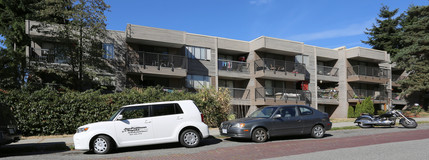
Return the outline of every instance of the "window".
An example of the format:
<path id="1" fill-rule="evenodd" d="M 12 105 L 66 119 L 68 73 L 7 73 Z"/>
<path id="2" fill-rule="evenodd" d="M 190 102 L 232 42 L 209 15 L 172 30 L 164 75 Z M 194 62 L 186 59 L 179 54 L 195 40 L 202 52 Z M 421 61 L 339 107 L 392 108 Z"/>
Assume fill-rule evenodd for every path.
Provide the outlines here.
<path id="1" fill-rule="evenodd" d="M 193 88 L 197 88 L 200 89 L 206 87 L 210 87 L 210 78 L 209 76 L 195 75 L 188 75 L 186 80 L 187 82 L 187 87 Z"/>
<path id="2" fill-rule="evenodd" d="M 285 117 L 285 118 L 289 117 L 293 117 L 297 116 L 296 107 L 283 107 L 279 109 L 278 114 L 281 114 L 281 117 Z"/>
<path id="3" fill-rule="evenodd" d="M 154 105 L 152 106 L 151 115 L 154 116 L 159 116 L 175 114 L 179 114 L 184 113 L 178 104 L 160 104 L 158 105 Z"/>
<path id="4" fill-rule="evenodd" d="M 123 119 L 132 119 L 148 117 L 149 109 L 148 111 L 148 106 L 140 106 L 136 107 L 129 107 L 125 108 L 122 112 Z"/>
<path id="5" fill-rule="evenodd" d="M 103 58 L 108 59 L 113 59 L 114 57 L 114 45 L 111 43 L 104 43 L 103 46 L 103 48 L 105 52 L 103 55 Z"/>
<path id="6" fill-rule="evenodd" d="M 299 107 L 301 114 L 302 115 L 312 115 L 313 114 L 312 110 L 308 109 L 310 108 L 303 107 Z"/>
<path id="7" fill-rule="evenodd" d="M 186 49 L 186 53 L 185 53 L 188 58 L 193 59 L 210 60 L 211 58 L 211 49 L 207 48 L 197 47 L 191 46 L 187 46 Z"/>

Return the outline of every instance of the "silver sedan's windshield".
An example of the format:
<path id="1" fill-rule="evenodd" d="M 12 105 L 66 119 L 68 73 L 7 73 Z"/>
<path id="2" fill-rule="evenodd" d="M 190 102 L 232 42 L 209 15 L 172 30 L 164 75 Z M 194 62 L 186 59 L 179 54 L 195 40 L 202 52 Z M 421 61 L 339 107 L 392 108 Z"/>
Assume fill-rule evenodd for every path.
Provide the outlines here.
<path id="1" fill-rule="evenodd" d="M 259 109 L 252 113 L 249 117 L 254 118 L 267 118 L 271 117 L 274 112 L 276 111 L 277 107 L 264 107 L 266 108 Z"/>

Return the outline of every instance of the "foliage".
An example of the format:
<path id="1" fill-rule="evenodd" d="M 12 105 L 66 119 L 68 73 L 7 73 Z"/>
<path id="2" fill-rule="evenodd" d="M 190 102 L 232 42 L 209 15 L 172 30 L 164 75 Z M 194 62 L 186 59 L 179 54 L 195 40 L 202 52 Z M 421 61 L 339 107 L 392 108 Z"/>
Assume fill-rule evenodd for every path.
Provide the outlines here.
<path id="1" fill-rule="evenodd" d="M 372 27 L 365 32 L 368 36 L 368 41 L 361 41 L 374 47 L 373 48 L 387 51 L 392 56 L 392 61 L 396 63 L 396 68 L 402 69 L 409 74 L 407 78 L 399 81 L 400 87 L 405 95 L 410 95 L 415 94 L 420 95 L 420 100 L 424 100 L 424 95 L 429 93 L 429 66 L 427 65 L 429 62 L 429 26 L 429 6 L 411 6 L 403 13 L 395 18 L 395 17 L 399 9 L 395 9 L 391 12 L 387 6 L 383 6 L 380 10 L 379 17 L 382 19 L 375 19 L 378 21 Z"/>
<path id="2" fill-rule="evenodd" d="M 386 113 L 386 111 L 382 110 L 377 110 L 377 115 L 381 115 Z"/>
<path id="3" fill-rule="evenodd" d="M 348 113 L 347 117 L 350 118 L 356 118 L 355 109 L 354 110 L 353 106 L 349 106 L 348 109 Z"/>
<path id="4" fill-rule="evenodd" d="M 371 45 L 375 49 L 383 50 L 388 52 L 392 56 L 396 55 L 399 50 L 400 44 L 400 38 L 399 34 L 400 30 L 399 25 L 400 17 L 395 17 L 399 9 L 395 9 L 389 12 L 389 6 L 382 6 L 378 15 L 380 17 L 376 19 L 376 24 L 372 24 L 372 28 L 367 28 L 365 33 L 369 36 L 367 41 L 362 41 L 363 43 Z"/>
<path id="5" fill-rule="evenodd" d="M 374 114 L 375 111 L 372 100 L 371 101 L 371 97 L 368 97 L 364 99 L 361 103 L 357 103 L 355 110 L 355 116 L 358 116 L 364 113 L 373 114 Z"/>
<path id="6" fill-rule="evenodd" d="M 398 67 L 399 67 L 410 73 L 407 78 L 399 82 L 402 88 L 407 95 L 414 92 L 423 92 L 423 94 L 429 92 L 429 64 L 429 42 L 429 28 L 427 27 L 429 24 L 429 6 L 411 6 L 403 16 L 401 23 L 402 27 L 402 31 L 400 35 L 402 37 L 402 41 L 403 46 L 396 56 L 393 57 L 394 61 L 397 62 Z"/>
<path id="7" fill-rule="evenodd" d="M 42 0 L 0 0 L 0 36 L 4 38 L 0 43 L 4 44 L 5 48 L 0 48 L 0 87 L 5 89 L 18 88 L 23 84 L 25 75 L 26 63 L 25 46 L 29 44 L 30 40 L 29 36 L 25 32 L 25 23 L 24 23 L 26 19 L 37 19 L 36 10 L 41 7 L 40 2 Z"/>
<path id="8" fill-rule="evenodd" d="M 99 91 L 90 90 L 81 92 L 60 88 L 55 89 L 48 86 L 36 91 L 28 90 L 12 90 L 8 92 L 0 92 L 0 103 L 11 108 L 20 128 L 24 135 L 46 135 L 69 134 L 74 133 L 76 128 L 85 124 L 106 120 L 117 110 L 122 106 L 132 104 L 163 101 L 181 100 L 188 99 L 193 100 L 205 117 L 205 123 L 211 126 L 218 126 L 221 122 L 226 120 L 230 108 L 229 104 L 230 98 L 227 90 L 223 90 L 217 91 L 213 88 L 202 89 L 197 93 L 192 93 L 180 91 L 175 91 L 171 93 L 166 92 L 160 87 L 151 87 L 144 89 L 139 89 L 135 88 L 125 90 L 119 93 L 103 94 Z"/>
<path id="9" fill-rule="evenodd" d="M 52 83 L 51 76 L 56 77 L 57 83 L 66 82 L 62 85 L 77 89 L 92 83 L 84 83 L 85 80 L 91 82 L 95 77 L 93 73 L 100 72 L 98 69 L 106 71 L 107 66 L 100 62 L 100 60 L 92 57 L 101 57 L 102 50 L 100 41 L 104 39 L 106 32 L 104 11 L 108 11 L 109 7 L 103 0 L 69 0 L 65 1 L 55 0 L 0 0 L 0 35 L 5 39 L 0 42 L 7 47 L 0 50 L 0 83 L 0 87 L 6 89 L 15 89 L 25 85 L 26 78 L 30 78 L 30 81 L 41 83 Z M 61 70 L 55 70 L 40 73 L 37 66 L 32 67 L 27 65 L 26 60 L 26 46 L 30 45 L 31 38 L 25 33 L 25 20 L 30 20 L 42 22 L 42 25 L 36 27 L 38 31 L 44 32 L 43 27 L 58 25 L 63 26 L 54 30 L 48 31 L 52 36 L 42 38 L 42 41 L 61 42 L 61 46 L 68 45 L 67 49 L 61 49 L 57 52 L 69 57 L 72 68 L 71 72 L 61 73 Z M 97 65 L 97 67 L 90 67 Z"/>
<path id="10" fill-rule="evenodd" d="M 62 42 L 54 44 L 56 46 L 54 50 L 63 55 L 55 55 L 67 57 L 67 63 L 71 66 L 71 70 L 68 74 L 64 74 L 62 70 L 55 70 L 49 73 L 68 81 L 56 81 L 62 84 L 62 82 L 71 83 L 71 88 L 81 90 L 92 88 L 94 84 L 100 84 L 103 82 L 97 82 L 97 79 L 105 80 L 106 76 L 96 76 L 99 75 L 106 75 L 113 72 L 106 61 L 102 60 L 101 57 L 104 51 L 101 45 L 106 38 L 107 32 L 105 23 L 106 19 L 104 12 L 111 8 L 104 1 L 82 0 L 58 1 L 50 1 L 46 0 L 42 3 L 47 6 L 40 10 L 41 24 L 33 27 L 40 32 L 50 36 L 44 37 L 43 41 L 53 41 Z M 42 75 L 44 73 L 37 70 L 37 66 L 32 68 L 32 74 L 40 79 L 44 83 L 49 80 L 51 76 Z"/>
<path id="11" fill-rule="evenodd" d="M 415 116 L 416 116 L 421 112 L 423 111 L 423 108 L 419 105 L 415 106 L 409 107 L 408 106 L 407 111 L 409 111 Z"/>

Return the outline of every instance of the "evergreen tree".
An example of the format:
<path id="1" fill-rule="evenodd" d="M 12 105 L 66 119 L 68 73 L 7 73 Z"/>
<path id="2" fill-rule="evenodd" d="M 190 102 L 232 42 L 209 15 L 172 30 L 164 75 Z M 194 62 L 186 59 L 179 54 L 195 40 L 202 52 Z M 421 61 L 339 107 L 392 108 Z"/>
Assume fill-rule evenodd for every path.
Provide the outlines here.
<path id="1" fill-rule="evenodd" d="M 417 92 L 423 93 L 429 93 L 429 25 L 429 6 L 411 6 L 402 17 L 401 21 L 402 31 L 400 35 L 402 39 L 401 42 L 403 46 L 401 50 L 393 58 L 394 61 L 397 62 L 398 67 L 404 70 L 409 73 L 408 78 L 405 79 L 399 82 L 404 92 L 409 95 L 409 94 Z M 419 95 L 424 96 L 424 94 Z"/>
<path id="2" fill-rule="evenodd" d="M 399 27 L 400 17 L 395 17 L 399 9 L 395 9 L 390 11 L 388 6 L 382 6 L 378 15 L 380 17 L 376 19 L 376 24 L 373 24 L 371 29 L 367 28 L 365 33 L 369 36 L 367 41 L 362 41 L 363 43 L 371 45 L 375 49 L 382 50 L 386 51 L 393 56 L 396 55 L 401 47 L 400 42 L 400 29 Z"/>
<path id="3" fill-rule="evenodd" d="M 106 25 L 105 23 L 106 19 L 104 12 L 109 10 L 110 6 L 105 3 L 101 0 L 80 0 L 58 1 L 52 1 L 46 0 L 44 3 L 49 6 L 40 11 L 43 19 L 47 19 L 37 28 L 43 28 L 55 26 L 56 29 L 45 30 L 45 34 L 52 35 L 55 41 L 67 44 L 61 52 L 70 59 L 68 62 L 71 66 L 71 73 L 66 75 L 66 79 L 71 79 L 72 88 L 82 90 L 92 87 L 91 84 L 100 70 L 111 72 L 107 64 L 103 61 L 99 59 L 103 53 L 101 41 L 105 39 L 107 34 Z M 64 75 L 63 71 L 58 71 L 57 75 Z"/>
<path id="4" fill-rule="evenodd" d="M 0 42 L 7 48 L 2 48 L 0 51 L 0 60 L 1 64 L 0 69 L 0 88 L 18 88 L 24 83 L 24 79 L 26 72 L 26 63 L 25 46 L 29 45 L 30 39 L 25 32 L 25 23 L 24 23 L 26 19 L 37 19 L 36 11 L 44 6 L 40 4 L 42 0 L 0 0 L 0 35 L 5 39 Z"/>

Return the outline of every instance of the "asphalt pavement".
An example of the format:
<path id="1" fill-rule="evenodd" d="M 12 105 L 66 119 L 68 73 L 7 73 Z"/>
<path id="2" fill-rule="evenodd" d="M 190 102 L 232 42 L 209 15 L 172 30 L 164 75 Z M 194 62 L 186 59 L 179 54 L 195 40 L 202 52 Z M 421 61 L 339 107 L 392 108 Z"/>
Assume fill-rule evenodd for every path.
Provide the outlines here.
<path id="1" fill-rule="evenodd" d="M 63 135 L 61 136 L 55 136 L 25 137 L 17 143 L 13 143 L 9 145 L 13 150 L 14 146 L 14 145 L 27 147 L 27 150 L 41 151 L 58 150 L 65 150 L 69 149 L 64 147 L 68 147 L 73 148 L 73 135 Z M 337 123 L 333 123 L 333 128 L 339 127 L 356 126 L 356 124 L 352 122 L 339 122 Z M 210 128 L 209 131 L 210 135 L 216 137 L 220 136 L 218 128 Z M 413 118 L 417 121 L 429 121 L 429 118 Z M 33 147 L 38 146 L 38 149 Z M 44 145 L 39 145 L 42 144 Z"/>

